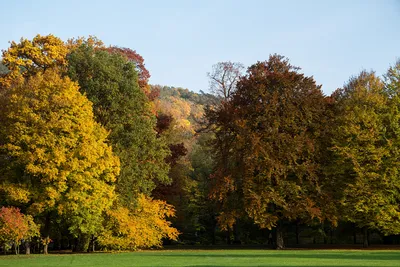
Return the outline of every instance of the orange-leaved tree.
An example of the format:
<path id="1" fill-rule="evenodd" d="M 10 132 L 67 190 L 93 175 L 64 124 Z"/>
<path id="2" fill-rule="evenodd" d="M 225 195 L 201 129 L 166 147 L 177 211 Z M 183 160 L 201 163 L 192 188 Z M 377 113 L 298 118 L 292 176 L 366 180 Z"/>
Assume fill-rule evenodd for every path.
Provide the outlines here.
<path id="1" fill-rule="evenodd" d="M 282 226 L 283 221 L 299 220 L 308 221 L 314 218 L 322 219 L 323 213 L 318 204 L 321 195 L 319 158 L 320 150 L 317 140 L 322 128 L 320 121 L 324 113 L 324 97 L 320 88 L 313 79 L 299 72 L 299 68 L 292 66 L 286 58 L 278 55 L 271 55 L 268 61 L 256 63 L 249 68 L 246 75 L 240 79 L 231 98 L 222 105 L 226 107 L 208 111 L 209 121 L 216 124 L 216 139 L 215 146 L 217 166 L 213 179 L 215 184 L 213 196 L 221 202 L 222 210 L 220 221 L 223 225 L 232 225 L 238 217 L 242 216 L 243 209 L 261 228 L 276 228 L 276 249 L 284 248 Z M 220 145 L 227 146 L 221 150 Z"/>
<path id="2" fill-rule="evenodd" d="M 6 252 L 7 245 L 13 243 L 16 255 L 19 253 L 19 246 L 24 239 L 26 243 L 33 237 L 39 235 L 39 230 L 38 226 L 34 222 L 32 216 L 22 214 L 18 208 L 12 207 L 1 207 L 0 212 L 0 242 Z M 25 252 L 29 255 L 29 250 Z"/>

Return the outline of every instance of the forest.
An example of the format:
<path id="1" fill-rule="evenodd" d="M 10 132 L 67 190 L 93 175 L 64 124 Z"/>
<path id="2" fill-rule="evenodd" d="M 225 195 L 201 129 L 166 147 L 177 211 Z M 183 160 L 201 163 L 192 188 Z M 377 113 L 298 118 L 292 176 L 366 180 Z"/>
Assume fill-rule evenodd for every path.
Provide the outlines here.
<path id="1" fill-rule="evenodd" d="M 209 68 L 209 87 L 198 93 L 183 88 L 149 84 L 150 73 L 146 68 L 143 57 L 131 48 L 108 46 L 94 36 L 64 40 L 52 35 L 38 35 L 31 40 L 22 38 L 19 42 L 12 41 L 2 54 L 0 68 L 0 244 L 3 253 L 46 253 L 50 251 L 71 250 L 75 252 L 137 250 L 145 248 L 211 246 L 263 246 L 281 249 L 287 247 L 357 244 L 366 247 L 372 244 L 400 244 L 400 84 L 400 61 L 388 66 L 386 74 L 380 77 L 373 71 L 362 71 L 357 74 L 349 73 L 349 80 L 330 95 L 325 95 L 317 81 L 305 74 L 282 55 L 272 54 L 248 67 L 236 62 L 219 62 Z"/>

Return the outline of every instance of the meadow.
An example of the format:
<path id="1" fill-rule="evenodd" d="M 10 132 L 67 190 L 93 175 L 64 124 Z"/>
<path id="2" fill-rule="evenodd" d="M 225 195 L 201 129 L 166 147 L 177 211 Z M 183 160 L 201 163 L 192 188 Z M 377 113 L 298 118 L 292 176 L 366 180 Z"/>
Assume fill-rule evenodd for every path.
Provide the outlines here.
<path id="1" fill-rule="evenodd" d="M 376 266 L 388 267 L 395 266 L 400 266 L 400 251 L 390 250 L 286 250 L 282 251 L 266 250 L 191 250 L 165 251 L 151 251 L 120 253 L 67 254 L 33 255 L 17 255 L 0 256 L 0 266 L 42 267 L 47 266 L 67 267 L 90 266 L 135 266 L 140 267 L 149 266 L 154 267 L 158 266 L 189 267 L 204 267 L 209 266 L 220 267 L 259 266 L 257 267 L 278 266 L 339 266 L 343 267 Z"/>

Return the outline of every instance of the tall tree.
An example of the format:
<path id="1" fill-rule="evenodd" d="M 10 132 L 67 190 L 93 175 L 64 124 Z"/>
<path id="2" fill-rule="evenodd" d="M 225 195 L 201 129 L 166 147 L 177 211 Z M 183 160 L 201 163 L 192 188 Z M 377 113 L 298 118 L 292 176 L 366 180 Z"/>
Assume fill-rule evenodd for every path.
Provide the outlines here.
<path id="1" fill-rule="evenodd" d="M 35 216 L 42 215 L 44 219 L 43 228 L 43 235 L 48 238 L 50 226 L 50 216 L 57 214 L 68 222 L 70 232 L 78 238 L 83 238 L 97 233 L 101 227 L 102 213 L 110 207 L 114 198 L 114 186 L 115 178 L 119 172 L 119 159 L 113 155 L 111 148 L 107 143 L 107 132 L 101 125 L 95 122 L 92 109 L 92 105 L 87 98 L 80 93 L 78 85 L 67 78 L 61 78 L 57 71 L 48 68 L 44 73 L 40 72 L 5 89 L 0 94 L 0 119 L 2 123 L 0 130 L 0 165 L 1 189 L 8 201 L 20 203 L 27 207 L 29 213 Z"/>
<path id="2" fill-rule="evenodd" d="M 324 111 L 324 96 L 312 77 L 307 77 L 300 73 L 298 68 L 291 65 L 285 57 L 274 55 L 264 62 L 258 62 L 249 68 L 246 76 L 241 78 L 237 85 L 237 89 L 231 100 L 226 103 L 227 107 L 209 115 L 211 119 L 217 123 L 217 139 L 229 145 L 227 149 L 229 155 L 221 155 L 217 158 L 220 167 L 216 171 L 214 177 L 216 185 L 214 192 L 214 196 L 223 201 L 228 208 L 229 213 L 222 213 L 220 218 L 228 224 L 234 223 L 237 215 L 242 211 L 238 207 L 244 204 L 244 211 L 261 227 L 276 227 L 276 248 L 283 248 L 283 241 L 282 224 L 283 220 L 308 220 L 322 217 L 322 213 L 316 202 L 316 196 L 320 190 L 318 176 L 319 166 L 316 152 L 318 144 L 315 140 L 321 129 L 319 122 Z M 228 163 L 222 163 L 228 159 Z M 225 139 L 231 140 L 226 143 Z M 227 202 L 229 198 L 233 199 Z"/>
<path id="3" fill-rule="evenodd" d="M 168 166 L 164 160 L 169 152 L 163 139 L 158 138 L 154 129 L 156 125 L 156 117 L 151 111 L 147 97 L 139 87 L 136 69 L 136 65 L 129 61 L 123 56 L 118 53 L 110 53 L 101 49 L 97 49 L 89 43 L 83 42 L 80 46 L 76 47 L 68 57 L 69 67 L 68 73 L 71 78 L 79 83 L 81 90 L 93 103 L 94 113 L 97 121 L 111 131 L 110 138 L 117 154 L 121 160 L 121 172 L 117 182 L 117 189 L 123 202 L 128 206 L 137 198 L 140 193 L 150 195 L 155 186 L 155 180 L 165 183 L 169 183 L 168 172 Z"/>
<path id="4" fill-rule="evenodd" d="M 332 179 L 335 179 L 336 186 L 340 191 L 340 200 L 342 213 L 345 218 L 364 230 L 364 246 L 368 246 L 367 229 L 376 229 L 388 234 L 395 234 L 399 233 L 400 210 L 398 205 L 400 196 L 398 192 L 400 184 L 398 180 L 398 171 L 399 165 L 397 161 L 399 140 L 399 99 L 396 90 L 386 90 L 383 82 L 372 72 L 363 71 L 356 77 L 352 78 L 344 88 L 338 91 L 335 95 L 338 107 L 335 132 L 332 149 L 335 156 L 332 161 L 334 170 Z M 389 82 L 388 89 L 393 83 Z"/>

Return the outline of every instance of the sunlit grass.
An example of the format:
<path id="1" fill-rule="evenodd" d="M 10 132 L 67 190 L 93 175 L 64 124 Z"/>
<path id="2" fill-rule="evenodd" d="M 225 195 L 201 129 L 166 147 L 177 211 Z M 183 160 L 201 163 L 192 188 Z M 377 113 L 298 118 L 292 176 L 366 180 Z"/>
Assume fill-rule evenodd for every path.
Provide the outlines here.
<path id="1" fill-rule="evenodd" d="M 387 250 L 383 251 L 363 250 L 287 250 L 283 251 L 263 250 L 212 250 L 208 251 L 202 250 L 181 250 L 179 251 L 150 251 L 127 253 L 109 253 L 49 255 L 38 255 L 0 256 L 0 266 L 19 266 L 23 267 L 36 266 L 138 266 L 169 266 L 184 267 L 195 266 L 200 267 L 213 266 L 218 267 L 261 266 L 344 266 L 348 267 L 369 266 L 382 266 L 386 267 L 395 266 L 400 266 L 400 251 L 395 251 Z"/>

